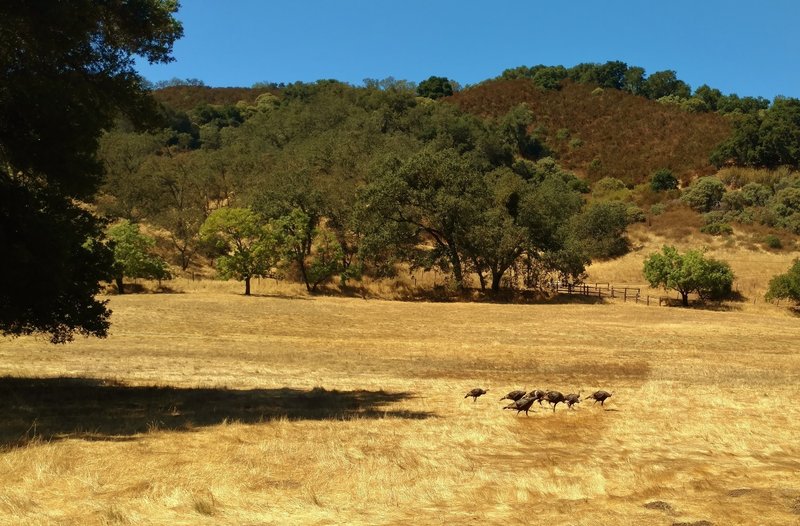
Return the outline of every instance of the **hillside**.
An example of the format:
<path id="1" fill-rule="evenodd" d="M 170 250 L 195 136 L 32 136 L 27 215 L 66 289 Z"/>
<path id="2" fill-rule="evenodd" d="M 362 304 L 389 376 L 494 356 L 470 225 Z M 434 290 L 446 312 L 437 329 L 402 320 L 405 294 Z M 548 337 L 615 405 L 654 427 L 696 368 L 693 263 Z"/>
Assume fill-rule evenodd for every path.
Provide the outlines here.
<path id="1" fill-rule="evenodd" d="M 590 85 L 565 82 L 561 90 L 544 90 L 527 79 L 490 81 L 460 92 L 446 100 L 469 112 L 488 117 L 496 117 L 504 114 L 515 105 L 526 103 L 535 115 L 534 127 L 545 139 L 545 143 L 557 156 L 561 164 L 593 181 L 609 176 L 634 184 L 642 183 L 655 169 L 668 168 L 685 182 L 698 175 L 708 175 L 715 171 L 708 159 L 711 151 L 732 132 L 729 120 L 715 113 L 690 113 L 679 108 L 611 89 L 597 91 Z"/>

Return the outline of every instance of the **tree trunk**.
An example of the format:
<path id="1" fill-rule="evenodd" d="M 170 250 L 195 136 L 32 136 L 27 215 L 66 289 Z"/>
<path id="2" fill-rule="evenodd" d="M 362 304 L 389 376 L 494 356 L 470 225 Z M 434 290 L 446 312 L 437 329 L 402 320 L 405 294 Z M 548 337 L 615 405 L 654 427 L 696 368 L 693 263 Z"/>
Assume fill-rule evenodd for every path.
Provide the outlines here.
<path id="1" fill-rule="evenodd" d="M 251 279 L 249 276 L 244 278 L 245 286 L 245 293 L 243 293 L 247 296 L 251 296 Z"/>
<path id="2" fill-rule="evenodd" d="M 303 257 L 298 259 L 299 269 L 300 267 L 301 276 L 306 287 L 309 293 L 313 292 L 312 288 L 307 275 L 304 259 Z"/>
<path id="3" fill-rule="evenodd" d="M 123 276 L 121 275 L 120 275 L 115 278 L 116 286 L 118 290 L 118 294 L 124 294 Z"/>
<path id="4" fill-rule="evenodd" d="M 495 272 L 493 269 L 492 274 L 492 280 L 491 289 L 493 293 L 499 292 L 500 288 L 501 280 L 504 273 L 502 272 Z"/>
<path id="5" fill-rule="evenodd" d="M 682 305 L 686 307 L 690 306 L 689 305 L 688 298 L 688 292 L 681 292 L 682 298 Z"/>
<path id="6" fill-rule="evenodd" d="M 453 267 L 453 273 L 458 289 L 464 289 L 462 267 L 460 259 L 457 251 L 452 244 L 448 244 L 448 251 L 449 249 L 451 263 Z"/>

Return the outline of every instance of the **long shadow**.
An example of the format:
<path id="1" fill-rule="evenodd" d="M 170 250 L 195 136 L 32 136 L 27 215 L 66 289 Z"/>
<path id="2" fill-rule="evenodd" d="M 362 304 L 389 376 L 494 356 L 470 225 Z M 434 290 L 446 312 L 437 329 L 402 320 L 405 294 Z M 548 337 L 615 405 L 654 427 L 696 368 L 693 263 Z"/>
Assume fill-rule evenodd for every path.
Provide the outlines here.
<path id="1" fill-rule="evenodd" d="M 432 418 L 432 413 L 390 409 L 389 405 L 412 397 L 412 393 L 361 390 L 349 391 L 326 390 L 318 387 L 310 390 L 288 388 L 239 390 L 223 388 L 186 388 L 147 386 L 133 386 L 91 378 L 34 378 L 0 377 L 0 447 L 14 447 L 36 439 L 50 440 L 73 437 L 100 440 L 126 440 L 137 434 L 155 429 L 185 431 L 230 421 L 257 423 L 277 419 L 302 420 L 330 420 L 389 417 L 411 419 Z"/>

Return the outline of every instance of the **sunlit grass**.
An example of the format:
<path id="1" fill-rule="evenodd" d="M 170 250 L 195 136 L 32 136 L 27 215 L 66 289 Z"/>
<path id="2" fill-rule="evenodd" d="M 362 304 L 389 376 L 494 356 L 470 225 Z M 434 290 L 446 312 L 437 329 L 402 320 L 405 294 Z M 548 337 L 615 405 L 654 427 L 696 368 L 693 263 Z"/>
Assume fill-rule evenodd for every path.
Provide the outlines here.
<path id="1" fill-rule="evenodd" d="M 239 283 L 183 280 L 171 284 L 177 293 L 113 296 L 113 332 L 106 340 L 82 340 L 56 349 L 40 338 L 0 341 L 0 438 L 0 524 L 430 524 L 453 523 L 522 524 L 668 524 L 708 520 L 715 524 L 794 524 L 800 517 L 800 383 L 797 318 L 776 305 L 743 303 L 727 311 L 652 307 L 632 303 L 560 304 L 435 303 L 309 296 L 295 285 L 264 280 L 254 284 L 254 297 L 244 297 Z M 589 393 L 600 388 L 613 392 L 604 409 L 585 400 L 573 410 L 535 407 L 529 417 L 502 410 L 504 393 L 525 387 Z M 643 252 L 636 252 L 615 263 L 593 265 L 589 274 L 601 281 L 633 283 Z M 756 283 L 761 269 L 787 267 L 792 257 L 758 253 L 755 261 L 733 263 L 737 274 Z M 474 403 L 463 395 L 478 385 L 490 391 Z M 649 239 L 647 247 L 657 247 L 662 239 Z"/>

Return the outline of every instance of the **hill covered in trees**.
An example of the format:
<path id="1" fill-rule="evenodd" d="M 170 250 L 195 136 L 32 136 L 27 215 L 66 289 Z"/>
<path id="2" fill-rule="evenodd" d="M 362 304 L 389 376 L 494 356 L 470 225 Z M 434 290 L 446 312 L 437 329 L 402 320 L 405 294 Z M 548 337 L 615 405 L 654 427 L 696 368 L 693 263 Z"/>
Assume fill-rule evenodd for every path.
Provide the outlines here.
<path id="1" fill-rule="evenodd" d="M 153 92 L 163 105 L 166 127 L 157 132 L 137 133 L 122 124 L 102 137 L 100 152 L 108 177 L 94 205 L 111 220 L 145 223 L 160 233 L 162 252 L 182 270 L 211 261 L 223 275 L 245 281 L 257 276 L 281 276 L 304 282 L 310 291 L 337 281 L 342 285 L 364 276 L 385 277 L 402 268 L 436 269 L 448 276 L 453 290 L 466 288 L 537 287 L 552 279 L 579 279 L 590 260 L 615 257 L 627 251 L 626 226 L 669 212 L 670 221 L 685 217 L 711 235 L 728 235 L 731 223 L 756 224 L 800 234 L 800 202 L 794 202 L 800 179 L 791 164 L 779 173 L 717 171 L 722 165 L 760 166 L 751 151 L 763 154 L 793 122 L 794 102 L 723 95 L 705 85 L 694 92 L 667 71 L 644 77 L 639 68 L 619 68 L 612 63 L 567 69 L 520 68 L 466 89 L 443 77 L 432 77 L 419 85 L 394 79 L 366 80 L 361 87 L 327 79 L 313 83 L 262 84 L 252 88 L 211 88 L 194 83 L 174 83 Z M 792 159 L 793 149 L 785 148 L 768 159 Z"/>
<path id="2" fill-rule="evenodd" d="M 599 88 L 595 85 L 566 81 L 557 89 L 545 89 L 526 79 L 489 81 L 456 94 L 448 100 L 466 111 L 487 117 L 495 117 L 524 102 L 533 114 L 533 131 L 555 155 L 563 166 L 581 174 L 591 181 L 612 176 L 632 185 L 645 182 L 656 169 L 667 168 L 687 184 L 692 178 L 715 172 L 709 157 L 719 143 L 729 136 L 732 128 L 729 120 L 716 113 L 691 113 L 677 105 L 662 103 L 619 90 Z"/>

